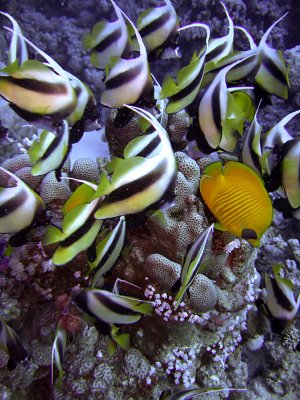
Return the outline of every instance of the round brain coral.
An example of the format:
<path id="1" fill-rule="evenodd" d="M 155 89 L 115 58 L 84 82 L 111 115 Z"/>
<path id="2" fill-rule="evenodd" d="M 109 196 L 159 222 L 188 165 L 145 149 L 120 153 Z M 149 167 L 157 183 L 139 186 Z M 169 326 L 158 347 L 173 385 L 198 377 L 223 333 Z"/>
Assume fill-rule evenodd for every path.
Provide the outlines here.
<path id="1" fill-rule="evenodd" d="M 44 201 L 46 205 L 60 204 L 61 206 L 67 200 L 71 193 L 71 191 L 67 183 L 63 180 L 59 182 L 57 180 L 54 172 L 51 172 L 46 175 L 41 183 L 40 188 L 40 195 Z"/>
<path id="2" fill-rule="evenodd" d="M 5 160 L 0 166 L 13 173 L 25 167 L 31 167 L 32 165 L 30 158 L 28 154 L 19 154 L 10 159 Z"/>
<path id="3" fill-rule="evenodd" d="M 77 159 L 73 166 L 71 173 L 71 176 L 76 179 L 81 179 L 86 180 L 90 182 L 97 182 L 99 179 L 99 168 L 96 162 L 93 160 L 89 158 L 79 158 L 81 159 Z"/>
<path id="4" fill-rule="evenodd" d="M 167 291 L 171 290 L 173 286 L 180 276 L 181 266 L 178 264 L 159 254 L 152 254 L 147 257 L 145 262 L 147 274 L 156 282 L 160 285 L 161 289 Z"/>
<path id="5" fill-rule="evenodd" d="M 211 310 L 215 307 L 217 300 L 217 291 L 215 286 L 213 282 L 203 274 L 198 274 L 194 280 L 189 288 L 189 292 L 191 305 L 193 309 L 196 313 L 202 313 L 207 312 Z"/>

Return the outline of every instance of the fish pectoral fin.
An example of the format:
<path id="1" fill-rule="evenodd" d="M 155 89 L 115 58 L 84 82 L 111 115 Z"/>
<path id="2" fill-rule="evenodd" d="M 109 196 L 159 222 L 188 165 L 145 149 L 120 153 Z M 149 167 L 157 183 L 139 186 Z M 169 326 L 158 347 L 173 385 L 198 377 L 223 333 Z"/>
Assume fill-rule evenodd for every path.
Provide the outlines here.
<path id="1" fill-rule="evenodd" d="M 257 237 L 257 232 L 253 229 L 249 228 L 245 228 L 242 230 L 241 237 L 242 238 L 246 240 L 255 247 L 259 247 L 260 245 L 260 240 L 258 236 Z"/>
<path id="2" fill-rule="evenodd" d="M 241 233 L 241 238 L 245 239 L 246 240 L 252 239 L 254 240 L 258 239 L 258 238 L 257 234 L 255 230 L 250 228 L 244 228 Z"/>

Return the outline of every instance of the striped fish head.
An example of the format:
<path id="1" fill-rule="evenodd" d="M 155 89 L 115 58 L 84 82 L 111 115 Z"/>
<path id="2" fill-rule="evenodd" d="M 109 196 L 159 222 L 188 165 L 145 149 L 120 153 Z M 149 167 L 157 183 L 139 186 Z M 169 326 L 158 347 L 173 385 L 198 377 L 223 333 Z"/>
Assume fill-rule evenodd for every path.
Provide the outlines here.
<path id="1" fill-rule="evenodd" d="M 289 98 L 288 97 L 289 82 L 288 77 L 288 69 L 285 64 L 283 57 L 282 52 L 270 47 L 267 43 L 267 39 L 269 35 L 273 29 L 287 14 L 287 13 L 280 18 L 272 24 L 270 28 L 265 32 L 259 44 L 258 49 L 258 53 L 260 64 L 258 71 L 255 76 L 255 80 L 263 89 L 269 93 L 285 99 Z"/>
<path id="2" fill-rule="evenodd" d="M 110 62 L 110 58 L 115 56 L 120 57 L 124 54 L 129 46 L 129 37 L 125 21 L 120 10 L 116 5 L 114 1 L 111 2 L 117 15 L 117 20 L 112 22 L 100 21 L 95 25 L 90 33 L 84 35 L 83 40 L 83 45 L 85 50 L 92 50 L 91 55 L 91 61 L 94 66 L 100 69 L 105 69 Z"/>
<path id="3" fill-rule="evenodd" d="M 272 203 L 261 179 L 250 167 L 238 162 L 230 161 L 223 168 L 221 162 L 211 163 L 205 170 L 200 180 L 200 191 L 203 198 L 208 207 L 218 220 L 219 224 L 214 224 L 216 228 L 227 231 L 237 236 L 245 239 L 254 246 L 259 246 L 261 237 L 266 230 L 271 225 L 273 214 Z"/>
<path id="4" fill-rule="evenodd" d="M 297 300 L 295 300 L 293 283 L 288 279 L 281 276 L 281 272 L 283 267 L 281 264 L 276 264 L 272 266 L 273 277 L 266 274 L 265 275 L 266 294 L 265 303 L 270 314 L 273 319 L 278 322 L 283 328 L 287 326 L 295 317 L 298 311 L 300 303 L 300 294 Z"/>
<path id="5" fill-rule="evenodd" d="M 0 76 L 0 93 L 2 97 L 22 112 L 25 117 L 27 113 L 39 116 L 53 116 L 62 119 L 67 116 L 75 109 L 77 102 L 76 94 L 69 79 L 56 73 L 50 68 L 44 64 L 36 60 L 28 60 L 19 66 L 17 62 L 1 70 L 7 76 Z"/>
<path id="6" fill-rule="evenodd" d="M 146 10 L 138 17 L 137 24 L 137 28 L 142 38 L 145 45 L 146 49 L 150 52 L 160 47 L 176 35 L 178 26 L 179 25 L 177 16 L 175 11 L 170 1 L 169 0 L 165 0 L 165 5 L 160 7 L 150 8 Z"/>

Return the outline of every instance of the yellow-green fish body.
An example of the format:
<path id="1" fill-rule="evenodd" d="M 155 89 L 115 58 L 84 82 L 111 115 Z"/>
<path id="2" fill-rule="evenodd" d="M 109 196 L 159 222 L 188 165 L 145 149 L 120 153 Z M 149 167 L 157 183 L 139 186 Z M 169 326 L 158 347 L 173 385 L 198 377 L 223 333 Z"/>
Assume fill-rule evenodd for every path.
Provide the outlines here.
<path id="1" fill-rule="evenodd" d="M 226 164 L 223 169 L 221 162 L 211 163 L 205 170 L 200 181 L 200 191 L 203 198 L 208 207 L 218 220 L 220 229 L 228 231 L 239 237 L 243 238 L 255 246 L 259 246 L 261 237 L 266 230 L 271 225 L 273 214 L 272 203 L 261 179 L 251 168 L 241 163 L 231 161 Z"/>

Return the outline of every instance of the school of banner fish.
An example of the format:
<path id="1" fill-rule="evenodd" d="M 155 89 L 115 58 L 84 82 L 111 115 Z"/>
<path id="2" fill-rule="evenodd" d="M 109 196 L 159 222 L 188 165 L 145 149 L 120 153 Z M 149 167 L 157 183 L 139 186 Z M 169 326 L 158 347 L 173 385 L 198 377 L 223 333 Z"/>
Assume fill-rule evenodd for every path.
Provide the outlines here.
<path id="1" fill-rule="evenodd" d="M 146 127 L 144 135 L 133 140 L 125 148 L 123 158 L 112 158 L 108 166 L 109 173 L 101 172 L 99 184 L 78 180 L 79 185 L 64 205 L 62 227 L 48 226 L 43 239 L 43 246 L 56 245 L 52 258 L 53 265 L 64 266 L 81 252 L 86 251 L 92 284 L 73 299 L 81 310 L 108 327 L 112 348 L 117 345 L 128 349 L 129 342 L 126 334 L 117 334 L 119 325 L 134 323 L 152 311 L 151 302 L 96 288 L 98 280 L 113 267 L 122 251 L 126 236 L 126 216 L 159 208 L 173 191 L 177 175 L 176 161 L 168 134 L 162 123 L 164 113 L 174 114 L 193 105 L 198 107 L 197 115 L 192 115 L 194 139 L 193 146 L 204 153 L 236 151 L 238 143 L 243 142 L 238 161 L 210 163 L 204 171 L 200 180 L 200 194 L 216 220 L 191 245 L 184 258 L 175 307 L 179 305 L 199 269 L 207 241 L 216 229 L 227 231 L 259 247 L 261 238 L 272 222 L 273 206 L 268 191 L 276 191 L 291 215 L 300 219 L 300 138 L 290 135 L 285 126 L 300 110 L 286 116 L 267 132 L 262 133 L 262 127 L 257 120 L 253 92 L 254 86 L 259 86 L 262 92 L 288 99 L 288 70 L 281 52 L 269 46 L 267 40 L 273 29 L 285 16 L 274 22 L 264 34 L 258 45 L 244 28 L 235 26 L 224 4 L 220 3 L 224 10 L 228 25 L 228 32 L 224 37 L 212 38 L 209 26 L 200 22 L 182 27 L 170 0 L 165 0 L 162 6 L 146 10 L 139 17 L 136 24 L 111 0 L 116 19 L 112 22 L 99 21 L 83 39 L 83 47 L 89 52 L 93 66 L 105 72 L 104 89 L 101 95 L 101 106 L 119 109 L 128 120 L 136 114 Z M 65 70 L 52 58 L 23 35 L 20 26 L 11 15 L 1 11 L 1 16 L 9 22 L 4 28 L 11 36 L 7 65 L 0 70 L 0 94 L 15 112 L 28 123 L 40 129 L 39 139 L 33 142 L 29 151 L 32 164 L 32 176 L 38 176 L 55 170 L 57 180 L 61 179 L 61 170 L 71 151 L 73 144 L 79 142 L 85 131 L 94 130 L 98 123 L 100 112 L 94 94 L 83 82 Z M 0 167 L 0 233 L 25 234 L 38 224 L 39 216 L 45 212 L 46 206 L 39 196 L 14 174 Z M 165 58 L 168 50 L 177 55 L 180 38 L 189 29 L 198 29 L 205 32 L 204 44 L 199 39 L 199 45 L 188 64 L 178 71 L 176 77 L 166 76 L 160 86 L 150 71 L 151 63 Z M 267 296 L 266 307 L 273 318 L 290 321 L 295 317 L 300 300 L 295 301 L 292 286 L 278 274 L 281 267 L 273 267 L 274 278 L 266 276 Z M 27 356 L 16 333 L 0 318 L 0 347 L 9 354 L 13 363 L 24 361 Z M 55 336 L 52 352 L 52 381 L 54 365 L 58 368 L 60 382 L 63 375 L 62 361 L 67 344 L 67 335 L 60 320 Z M 163 399 L 192 398 L 206 389 L 194 388 L 171 394 L 161 394 Z M 244 36 L 249 50 L 237 51 L 234 47 L 234 36 L 237 29 Z M 99 236 L 104 220 L 116 218 L 113 230 L 99 241 Z M 28 46 L 39 55 L 40 61 L 28 57 Z M 251 124 L 244 134 L 244 124 L 247 120 Z"/>

